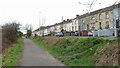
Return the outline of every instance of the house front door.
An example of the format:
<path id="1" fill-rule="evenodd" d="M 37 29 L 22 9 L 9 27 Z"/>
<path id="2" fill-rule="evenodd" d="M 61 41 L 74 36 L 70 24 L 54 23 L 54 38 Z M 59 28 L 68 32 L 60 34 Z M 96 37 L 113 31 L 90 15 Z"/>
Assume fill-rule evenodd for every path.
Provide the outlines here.
<path id="1" fill-rule="evenodd" d="M 99 22 L 99 26 L 101 30 L 102 29 L 101 24 L 101 22 Z"/>
<path id="2" fill-rule="evenodd" d="M 87 30 L 89 30 L 89 25 L 87 23 Z"/>

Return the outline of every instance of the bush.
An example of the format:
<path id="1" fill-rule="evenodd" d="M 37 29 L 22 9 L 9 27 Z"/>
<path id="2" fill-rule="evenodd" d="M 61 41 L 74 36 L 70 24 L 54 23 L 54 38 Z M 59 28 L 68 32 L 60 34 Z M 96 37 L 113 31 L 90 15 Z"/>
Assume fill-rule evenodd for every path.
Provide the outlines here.
<path id="1" fill-rule="evenodd" d="M 2 32 L 3 34 L 2 33 L 4 39 L 4 36 L 6 38 L 12 42 L 16 42 L 17 40 L 17 35 L 20 24 L 18 24 L 14 22 L 10 23 L 7 23 L 2 26 Z M 3 39 L 3 41 L 4 41 L 4 40 Z"/>
<path id="2" fill-rule="evenodd" d="M 17 42 L 17 38 L 19 38 L 19 35 L 20 37 L 22 33 L 18 32 L 20 24 L 18 24 L 14 22 L 10 23 L 7 23 L 2 26 L 2 53 L 4 54 L 8 51 L 3 51 L 6 49 L 7 49 L 12 46 L 13 43 Z"/>

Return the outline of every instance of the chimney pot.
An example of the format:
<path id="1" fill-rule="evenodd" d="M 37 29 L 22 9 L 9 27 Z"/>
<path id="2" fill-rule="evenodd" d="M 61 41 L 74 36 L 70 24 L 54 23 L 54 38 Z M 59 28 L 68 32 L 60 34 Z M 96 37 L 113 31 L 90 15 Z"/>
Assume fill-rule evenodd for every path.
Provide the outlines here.
<path id="1" fill-rule="evenodd" d="M 76 17 L 80 16 L 78 15 L 77 13 Z"/>
<path id="2" fill-rule="evenodd" d="M 69 21 L 69 19 L 66 20 Z"/>

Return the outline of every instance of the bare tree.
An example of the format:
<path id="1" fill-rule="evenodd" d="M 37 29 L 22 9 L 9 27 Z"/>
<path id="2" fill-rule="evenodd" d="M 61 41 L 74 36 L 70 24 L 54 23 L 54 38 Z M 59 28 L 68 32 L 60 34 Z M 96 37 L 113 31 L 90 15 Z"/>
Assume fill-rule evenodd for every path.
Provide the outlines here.
<path id="1" fill-rule="evenodd" d="M 27 35 L 29 38 L 32 34 L 33 26 L 30 24 L 26 24 L 25 27 L 26 33 L 27 31 Z"/>
<path id="2" fill-rule="evenodd" d="M 17 33 L 19 29 L 20 24 L 16 23 L 17 22 L 13 22 L 11 23 L 7 23 L 2 26 L 2 32 L 3 30 L 2 34 L 3 32 L 3 37 L 4 37 L 11 41 L 12 42 L 16 42 L 17 40 Z"/>
<path id="3" fill-rule="evenodd" d="M 87 9 L 82 11 L 89 13 L 92 11 L 94 4 L 98 1 L 96 0 L 92 0 L 92 2 L 91 3 L 87 2 L 86 4 L 81 4 L 83 3 L 79 2 L 80 5 L 86 5 L 87 7 Z M 99 4 L 100 4 L 100 3 L 99 2 Z"/>

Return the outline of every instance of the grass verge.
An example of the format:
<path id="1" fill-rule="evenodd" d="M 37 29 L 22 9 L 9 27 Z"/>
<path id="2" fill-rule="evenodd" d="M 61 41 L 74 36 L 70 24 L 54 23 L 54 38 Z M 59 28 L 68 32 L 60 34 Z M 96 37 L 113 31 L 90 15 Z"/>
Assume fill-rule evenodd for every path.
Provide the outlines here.
<path id="1" fill-rule="evenodd" d="M 23 43 L 24 39 L 22 37 L 18 42 L 14 44 L 14 45 L 10 50 L 4 57 L 3 55 L 2 61 L 2 65 L 5 66 L 17 66 L 20 58 L 21 56 L 22 51 L 23 47 L 22 49 L 23 45 Z"/>
<path id="2" fill-rule="evenodd" d="M 109 42 L 111 42 L 114 40 L 108 40 L 97 38 L 64 38 L 68 40 L 66 42 L 62 44 L 58 41 L 53 45 L 51 46 L 46 46 L 48 45 L 42 42 L 45 38 L 40 37 L 42 38 L 32 39 L 31 39 L 32 41 L 46 50 L 50 53 L 60 61 L 66 65 L 71 66 L 95 66 L 95 61 L 100 57 L 98 56 L 93 55 L 95 54 L 98 47 L 102 47 Z M 56 57 L 60 57 L 58 56 L 70 56 L 72 57 L 62 58 L 64 57 L 58 58 Z M 74 39 L 74 41 L 69 41 L 69 39 Z M 78 54 L 74 56 L 73 56 L 74 54 Z"/>

